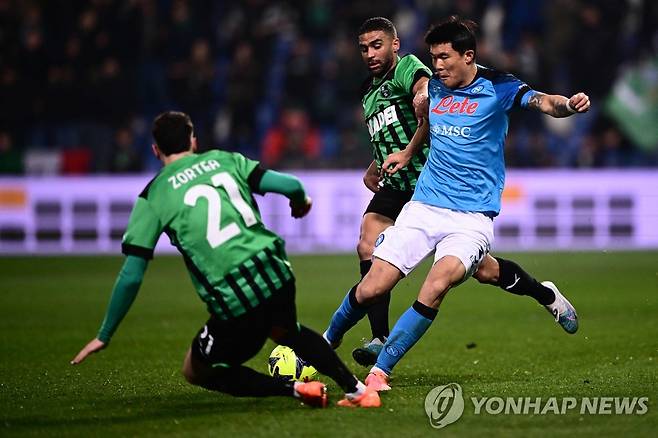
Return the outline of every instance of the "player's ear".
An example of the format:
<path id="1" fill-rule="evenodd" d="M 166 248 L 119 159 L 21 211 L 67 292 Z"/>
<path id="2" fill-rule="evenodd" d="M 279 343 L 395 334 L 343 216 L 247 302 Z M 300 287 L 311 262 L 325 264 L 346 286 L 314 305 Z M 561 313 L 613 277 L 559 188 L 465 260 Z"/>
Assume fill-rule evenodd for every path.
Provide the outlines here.
<path id="1" fill-rule="evenodd" d="M 159 149 L 155 143 L 152 143 L 152 152 L 157 159 L 160 160 L 161 154 L 160 150 Z"/>
<path id="2" fill-rule="evenodd" d="M 464 58 L 466 63 L 470 65 L 470 64 L 474 62 L 475 58 L 475 53 L 474 51 L 469 49 L 464 52 Z"/>
<path id="3" fill-rule="evenodd" d="M 197 150 L 197 138 L 193 135 L 192 134 L 190 141 L 190 148 L 192 152 L 196 152 Z"/>
<path id="4" fill-rule="evenodd" d="M 394 38 L 392 43 L 393 51 L 397 54 L 400 48 L 400 41 L 398 37 Z"/>

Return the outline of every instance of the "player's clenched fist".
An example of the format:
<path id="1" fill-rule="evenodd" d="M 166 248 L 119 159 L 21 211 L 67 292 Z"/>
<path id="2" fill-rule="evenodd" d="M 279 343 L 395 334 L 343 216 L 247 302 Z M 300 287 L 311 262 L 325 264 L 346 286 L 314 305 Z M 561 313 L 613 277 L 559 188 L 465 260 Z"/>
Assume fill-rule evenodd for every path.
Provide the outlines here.
<path id="1" fill-rule="evenodd" d="M 312 199 L 309 197 L 307 195 L 303 202 L 297 202 L 290 200 L 291 216 L 295 218 L 301 218 L 308 214 L 312 206 Z"/>
<path id="2" fill-rule="evenodd" d="M 571 111 L 579 113 L 583 113 L 588 111 L 590 107 L 590 101 L 588 96 L 584 93 L 580 92 L 572 96 L 568 101 L 568 106 Z"/>

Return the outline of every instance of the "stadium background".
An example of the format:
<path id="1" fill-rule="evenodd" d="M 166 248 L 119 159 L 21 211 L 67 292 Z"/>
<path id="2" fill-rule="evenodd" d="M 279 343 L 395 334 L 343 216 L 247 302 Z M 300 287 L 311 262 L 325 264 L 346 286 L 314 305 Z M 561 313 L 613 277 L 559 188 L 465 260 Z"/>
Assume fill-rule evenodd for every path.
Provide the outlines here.
<path id="1" fill-rule="evenodd" d="M 432 432 L 422 405 L 431 388 L 454 381 L 462 385 L 467 406 L 463 418 L 443 431 L 450 436 L 656 436 L 658 383 L 658 278 L 656 274 L 658 206 L 658 3 L 648 0 L 549 0 L 265 1 L 97 0 L 68 2 L 0 0 L 0 436 L 364 436 L 426 436 Z M 180 109 L 193 115 L 201 146 L 240 151 L 276 169 L 288 169 L 308 184 L 316 205 L 308 218 L 289 222 L 286 202 L 270 196 L 258 199 L 266 221 L 286 237 L 291 252 L 346 252 L 340 255 L 294 254 L 300 321 L 319 331 L 358 275 L 354 249 L 361 214 L 370 195 L 359 180 L 371 157 L 366 130 L 361 120 L 358 89 L 366 74 L 357 50 L 355 30 L 369 15 L 389 16 L 399 26 L 403 53 L 414 52 L 428 63 L 422 38 L 428 24 L 451 13 L 458 13 L 481 22 L 480 61 L 515 73 L 538 90 L 568 94 L 582 89 L 592 97 L 592 112 L 558 122 L 529 112 L 514 112 L 505 152 L 509 171 L 502 215 L 496 221 L 496 253 L 516 260 L 540 279 L 553 279 L 577 306 L 582 324 L 577 336 L 566 336 L 531 299 L 514 297 L 470 280 L 451 293 L 432 329 L 396 369 L 391 392 L 378 412 L 303 409 L 293 400 L 233 398 L 187 386 L 178 372 L 185 347 L 206 316 L 179 257 L 155 257 L 138 297 L 107 350 L 74 369 L 67 362 L 96 333 L 121 262 L 119 244 L 133 200 L 160 165 L 150 156 L 150 120 L 163 109 Z M 646 415 L 473 415 L 469 397 L 650 397 Z M 409 307 L 428 268 L 426 264 L 399 285 L 392 300 L 391 321 Z M 364 322 L 349 333 L 339 354 L 360 375 L 348 351 L 370 333 Z M 248 364 L 265 373 L 271 343 Z M 333 402 L 339 389 L 330 383 Z"/>
<path id="2" fill-rule="evenodd" d="M 150 152 L 150 123 L 154 116 L 165 109 L 178 109 L 191 114 L 202 150 L 215 147 L 242 152 L 271 168 L 291 170 L 304 179 L 316 203 L 314 215 L 298 223 L 289 219 L 285 202 L 268 196 L 260 200 L 265 222 L 285 237 L 292 252 L 351 252 L 357 239 L 361 214 L 370 197 L 360 178 L 372 158 L 358 92 L 367 73 L 356 47 L 356 30 L 363 20 L 374 13 L 391 17 L 397 25 L 404 53 L 415 53 L 429 65 L 423 34 L 430 24 L 453 12 L 480 22 L 479 62 L 512 72 L 539 90 L 569 95 L 582 90 L 590 95 L 593 107 L 586 115 L 558 120 L 534 112 L 514 111 L 506 144 L 506 162 L 510 170 L 501 216 L 496 222 L 496 250 L 642 248 L 658 248 L 658 233 L 653 226 L 658 210 L 651 188 L 657 186 L 655 169 L 658 164 L 658 6 L 650 1 L 477 1 L 380 1 L 374 11 L 369 1 L 221 1 L 150 0 L 49 2 L 0 0 L 0 102 L 0 161 L 0 209 L 0 253 L 116 253 L 135 196 L 161 165 Z"/>
<path id="3" fill-rule="evenodd" d="M 655 167 L 658 163 L 658 126 L 627 123 L 628 109 L 606 104 L 615 96 L 614 85 L 630 71 L 642 71 L 640 78 L 652 92 L 640 93 L 640 102 L 625 102 L 629 106 L 643 104 L 644 111 L 656 116 L 656 96 L 658 7 L 655 2 L 639 0 L 498 0 L 434 0 L 378 1 L 374 11 L 371 1 L 268 1 L 104 0 L 59 2 L 1 0 L 0 5 L 0 162 L 0 172 L 16 174 L 71 174 L 154 171 L 159 165 L 150 154 L 149 126 L 154 115 L 168 107 L 191 113 L 201 145 L 240 151 L 275 168 L 365 168 L 369 162 L 368 140 L 360 115 L 359 88 L 368 73 L 361 62 L 356 43 L 356 30 L 364 19 L 374 14 L 390 17 L 397 25 L 404 53 L 416 53 L 429 65 L 423 34 L 430 23 L 455 12 L 480 22 L 479 62 L 515 73 L 536 89 L 569 95 L 584 89 L 594 104 L 588 116 L 553 122 L 535 113 L 514 113 L 506 150 L 509 168 L 546 168 Z"/>

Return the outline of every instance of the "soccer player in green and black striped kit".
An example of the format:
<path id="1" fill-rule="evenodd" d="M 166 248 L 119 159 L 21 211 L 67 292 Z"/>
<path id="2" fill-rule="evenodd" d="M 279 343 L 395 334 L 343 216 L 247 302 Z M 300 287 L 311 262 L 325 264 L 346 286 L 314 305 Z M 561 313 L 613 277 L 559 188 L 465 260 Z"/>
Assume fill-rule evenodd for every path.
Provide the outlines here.
<path id="1" fill-rule="evenodd" d="M 415 55 L 398 56 L 400 44 L 395 27 L 391 21 L 381 16 L 365 20 L 359 30 L 359 47 L 363 60 L 371 74 L 362 86 L 362 101 L 366 123 L 370 136 L 374 158 L 364 177 L 364 184 L 375 193 L 363 216 L 357 250 L 360 262 L 361 279 L 366 275 L 372 264 L 371 258 L 376 239 L 384 230 L 393 224 L 405 203 L 410 200 L 417 181 L 428 154 L 427 136 L 428 130 L 427 120 L 421 118 L 417 120 L 414 111 L 413 101 L 416 96 L 427 92 L 427 83 L 432 73 Z M 368 310 L 368 316 L 372 331 L 372 340 L 363 347 L 353 350 L 353 358 L 364 366 L 373 364 L 389 333 L 388 314 L 390 291 Z M 410 146 L 417 151 L 408 165 L 393 174 L 382 177 L 381 165 L 389 154 L 405 149 Z"/>
<path id="2" fill-rule="evenodd" d="M 194 339 L 184 361 L 183 373 L 188 383 L 237 396 L 295 396 L 308 404 L 325 407 L 327 403 L 326 386 L 320 382 L 285 382 L 241 365 L 259 351 L 268 337 L 292 348 L 322 373 L 331 377 L 346 391 L 346 397 L 338 403 L 343 406 L 379 407 L 381 403 L 376 392 L 368 389 L 354 376 L 318 334 L 297 323 L 295 304 L 295 279 L 281 238 L 264 226 L 252 193 L 278 192 L 289 198 L 292 217 L 304 217 L 312 206 L 300 181 L 293 176 L 263 169 L 258 163 L 239 154 L 215 150 L 197 155 L 192 123 L 187 115 L 179 112 L 166 112 L 156 118 L 153 126 L 154 152 L 165 166 L 140 194 L 132 212 L 122 245 L 126 259 L 115 284 L 105 318 L 97 336 L 82 349 L 71 363 L 78 364 L 89 355 L 106 347 L 135 298 L 159 237 L 164 232 L 182 255 L 197 293 L 208 309 L 210 318 Z"/>

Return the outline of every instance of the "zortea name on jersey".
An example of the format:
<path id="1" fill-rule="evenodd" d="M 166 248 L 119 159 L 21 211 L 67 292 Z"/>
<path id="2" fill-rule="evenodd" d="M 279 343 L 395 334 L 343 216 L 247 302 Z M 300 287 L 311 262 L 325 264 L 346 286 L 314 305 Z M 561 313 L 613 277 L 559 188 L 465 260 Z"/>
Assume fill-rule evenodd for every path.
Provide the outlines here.
<path id="1" fill-rule="evenodd" d="M 180 171 L 167 179 L 172 185 L 173 189 L 177 189 L 195 179 L 203 174 L 219 168 L 221 164 L 215 160 L 204 160 Z"/>

